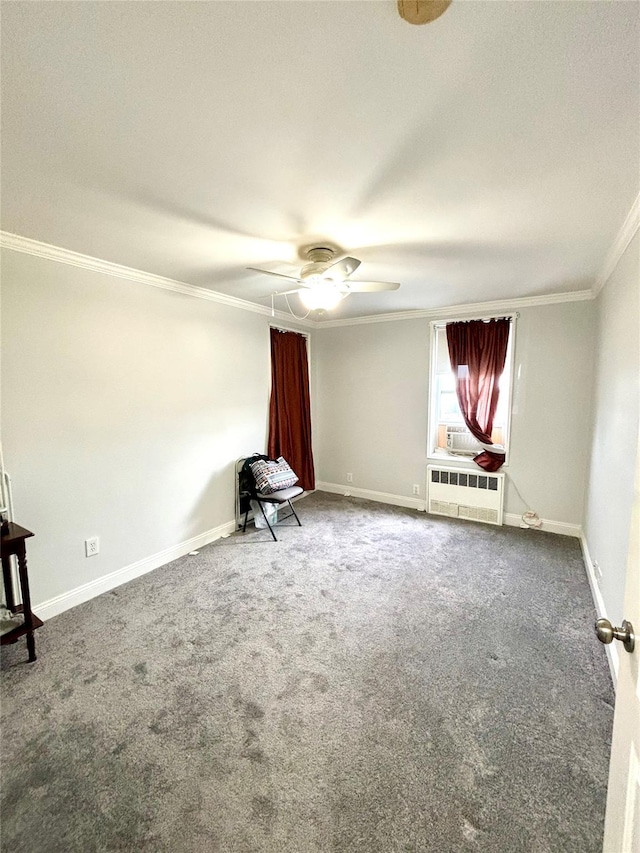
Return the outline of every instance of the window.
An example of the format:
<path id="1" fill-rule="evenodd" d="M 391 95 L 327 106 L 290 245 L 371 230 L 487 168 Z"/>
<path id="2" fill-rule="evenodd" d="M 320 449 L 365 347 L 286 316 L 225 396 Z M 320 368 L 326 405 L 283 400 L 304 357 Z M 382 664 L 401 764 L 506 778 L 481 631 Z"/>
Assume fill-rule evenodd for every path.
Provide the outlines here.
<path id="1" fill-rule="evenodd" d="M 455 377 L 450 364 L 446 333 L 446 321 L 438 321 L 431 324 L 432 334 L 432 347 L 430 389 L 430 411 L 428 456 L 441 456 L 472 459 L 481 449 L 479 443 L 467 428 L 457 398 Z M 512 384 L 512 361 L 515 317 L 511 321 L 505 367 L 499 383 L 499 398 L 493 426 L 492 439 L 494 443 L 503 445 L 508 453 Z"/>

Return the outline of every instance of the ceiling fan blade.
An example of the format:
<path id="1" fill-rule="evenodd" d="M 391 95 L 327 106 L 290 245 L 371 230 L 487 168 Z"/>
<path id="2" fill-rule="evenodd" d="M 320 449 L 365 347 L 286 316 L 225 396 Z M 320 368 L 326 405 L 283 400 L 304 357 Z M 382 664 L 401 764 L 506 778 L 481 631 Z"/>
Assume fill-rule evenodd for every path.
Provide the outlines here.
<path id="1" fill-rule="evenodd" d="M 390 291 L 399 289 L 400 283 L 390 282 L 368 281 L 344 281 L 341 289 L 343 289 L 347 292 L 367 292 Z"/>
<path id="2" fill-rule="evenodd" d="M 323 277 L 328 278 L 332 278 L 332 274 L 337 273 L 343 278 L 350 276 L 360 265 L 362 263 L 358 259 L 351 257 L 346 257 L 330 265 L 325 271 Z"/>
<path id="3" fill-rule="evenodd" d="M 268 270 L 250 267 L 245 268 L 252 271 L 259 272 L 268 275 L 278 277 L 286 279 L 290 281 L 294 281 L 298 283 L 302 283 L 298 278 L 274 272 Z"/>

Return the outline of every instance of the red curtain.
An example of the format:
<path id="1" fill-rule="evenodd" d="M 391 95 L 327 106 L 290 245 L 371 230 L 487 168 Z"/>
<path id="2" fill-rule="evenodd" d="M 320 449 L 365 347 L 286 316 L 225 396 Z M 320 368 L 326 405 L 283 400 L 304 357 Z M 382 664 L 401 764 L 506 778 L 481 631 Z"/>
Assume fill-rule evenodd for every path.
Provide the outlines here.
<path id="1" fill-rule="evenodd" d="M 314 490 L 315 480 L 311 438 L 311 426 L 309 380 L 306 339 L 303 335 L 271 328 L 270 332 L 272 385 L 270 405 L 268 455 L 273 458 L 283 456 L 299 478 L 299 485 L 306 490 Z"/>
<path id="2" fill-rule="evenodd" d="M 456 378 L 456 388 L 459 404 L 467 427 L 479 442 L 485 445 L 492 445 L 491 433 L 499 395 L 499 381 L 504 369 L 509 335 L 510 322 L 507 318 L 488 321 L 465 321 L 446 324 L 446 333 L 451 366 Z M 503 465 L 505 458 L 504 449 L 486 449 L 474 458 L 474 462 L 487 471 L 496 471 Z"/>

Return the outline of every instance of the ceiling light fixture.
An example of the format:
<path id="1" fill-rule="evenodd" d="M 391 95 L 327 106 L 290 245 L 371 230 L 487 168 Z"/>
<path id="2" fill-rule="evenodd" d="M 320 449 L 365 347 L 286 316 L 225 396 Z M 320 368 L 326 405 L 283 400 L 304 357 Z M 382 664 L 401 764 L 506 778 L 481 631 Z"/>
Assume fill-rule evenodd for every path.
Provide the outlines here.
<path id="1" fill-rule="evenodd" d="M 342 293 L 336 288 L 332 282 L 325 282 L 321 280 L 307 289 L 299 291 L 299 296 L 302 303 L 308 310 L 331 310 L 337 306 L 346 294 Z"/>
<path id="2" fill-rule="evenodd" d="M 396 282 L 372 281 L 358 281 L 350 278 L 351 274 L 360 267 L 361 261 L 356 258 L 346 256 L 339 260 L 335 260 L 336 256 L 344 252 L 336 246 L 324 245 L 313 245 L 299 248 L 300 258 L 310 261 L 302 267 L 298 276 L 291 275 L 248 266 L 249 270 L 276 277 L 296 285 L 286 290 L 276 291 L 271 294 L 272 313 L 275 317 L 274 296 L 283 296 L 292 315 L 297 316 L 289 303 L 288 296 L 297 293 L 308 313 L 314 310 L 325 311 L 335 309 L 344 298 L 352 293 L 367 293 L 397 290 L 401 285 Z"/>

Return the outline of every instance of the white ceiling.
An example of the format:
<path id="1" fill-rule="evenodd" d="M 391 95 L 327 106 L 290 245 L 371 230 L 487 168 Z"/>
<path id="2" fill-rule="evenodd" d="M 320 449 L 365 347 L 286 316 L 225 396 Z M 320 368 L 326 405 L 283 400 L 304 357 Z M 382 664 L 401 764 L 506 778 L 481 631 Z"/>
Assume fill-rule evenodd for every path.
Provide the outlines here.
<path id="1" fill-rule="evenodd" d="M 28 2 L 3 2 L 2 227 L 4 231 L 267 305 L 263 296 L 280 287 L 278 280 L 246 271 L 248 264 L 289 273 L 299 244 L 329 238 L 363 261 L 354 278 L 401 281 L 397 293 L 351 295 L 330 317 L 340 318 L 581 290 L 591 287 L 639 190 L 640 3 L 632 2 L 455 2 L 439 20 L 426 26 L 411 26 L 399 18 L 395 0 L 294 2 Z"/>

